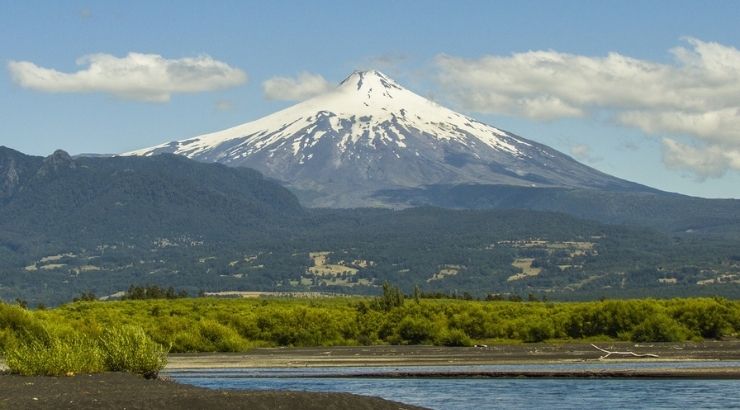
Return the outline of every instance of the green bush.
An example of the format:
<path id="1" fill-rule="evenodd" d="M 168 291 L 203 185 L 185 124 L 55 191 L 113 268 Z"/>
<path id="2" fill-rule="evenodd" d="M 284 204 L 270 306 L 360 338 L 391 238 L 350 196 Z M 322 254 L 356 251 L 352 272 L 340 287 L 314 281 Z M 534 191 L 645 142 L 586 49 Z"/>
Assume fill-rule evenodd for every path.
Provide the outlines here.
<path id="1" fill-rule="evenodd" d="M 671 318 L 663 314 L 658 314 L 649 317 L 644 321 L 632 330 L 631 340 L 637 342 L 672 342 L 686 340 L 689 331 Z"/>
<path id="2" fill-rule="evenodd" d="M 129 326 L 116 327 L 106 330 L 100 339 L 100 348 L 103 354 L 106 369 L 112 371 L 123 371 L 140 374 L 153 379 L 166 364 L 168 351 L 147 336 L 141 327 Z"/>
<path id="3" fill-rule="evenodd" d="M 237 352 L 246 350 L 247 346 L 246 342 L 241 338 L 237 331 L 214 320 L 204 320 L 199 323 L 198 330 L 202 338 L 206 343 L 208 351 L 233 352 Z"/>
<path id="4" fill-rule="evenodd" d="M 443 334 L 438 343 L 444 346 L 462 347 L 463 346 L 472 346 L 473 343 L 470 337 L 463 331 L 459 329 L 451 329 Z"/>
<path id="5" fill-rule="evenodd" d="M 63 338 L 51 336 L 45 340 L 34 338 L 28 339 L 6 350 L 6 363 L 12 373 L 24 375 L 34 375 L 57 376 L 66 375 L 72 373 L 94 373 L 106 370 L 103 355 L 100 348 L 95 342 L 81 336 L 76 336 L 69 338 Z"/>
<path id="6" fill-rule="evenodd" d="M 48 333 L 42 322 L 36 319 L 32 313 L 16 305 L 11 305 L 0 302 L 0 344 L 0 351 L 13 346 L 19 342 L 22 337 L 29 340 L 38 339 L 42 339 L 46 337 Z"/>
<path id="7" fill-rule="evenodd" d="M 554 332 L 554 328 L 551 321 L 544 319 L 534 321 L 530 321 L 524 324 L 520 334 L 523 340 L 523 341 L 532 343 L 537 342 L 541 342 L 553 338 Z"/>
<path id="8" fill-rule="evenodd" d="M 12 373 L 27 375 L 36 375 L 57 376 L 78 373 L 95 373 L 105 371 L 124 371 L 141 374 L 150 378 L 156 376 L 166 363 L 167 351 L 148 337 L 141 328 L 133 326 L 121 326 L 108 329 L 98 338 L 82 333 L 75 333 L 69 329 L 48 327 L 39 329 L 35 328 L 33 333 L 26 331 L 21 332 L 12 345 L 6 346 L 5 352 L 7 365 Z"/>
<path id="9" fill-rule="evenodd" d="M 398 335 L 403 343 L 410 344 L 417 344 L 428 343 L 434 340 L 437 335 L 437 330 L 432 322 L 426 318 L 406 317 L 398 324 Z"/>
<path id="10" fill-rule="evenodd" d="M 705 338 L 717 339 L 733 333 L 733 327 L 736 332 L 740 323 L 740 317 L 737 310 L 733 312 L 733 304 L 723 299 L 700 299 L 696 300 L 680 300 L 675 303 L 679 305 L 672 308 L 672 316 L 696 335 Z"/>

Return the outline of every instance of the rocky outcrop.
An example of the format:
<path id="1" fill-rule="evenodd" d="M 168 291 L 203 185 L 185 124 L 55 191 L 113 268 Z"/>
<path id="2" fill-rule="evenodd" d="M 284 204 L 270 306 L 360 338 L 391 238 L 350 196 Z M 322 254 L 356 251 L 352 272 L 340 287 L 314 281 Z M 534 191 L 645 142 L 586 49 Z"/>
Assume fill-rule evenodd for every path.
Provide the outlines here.
<path id="1" fill-rule="evenodd" d="M 76 163 L 66 151 L 61 150 L 57 150 L 53 153 L 44 159 L 42 165 L 36 174 L 40 176 L 45 176 L 53 173 L 57 173 L 63 170 L 76 168 Z"/>
<path id="2" fill-rule="evenodd" d="M 8 198 L 21 189 L 26 180 L 32 176 L 41 164 L 41 159 L 36 157 L 30 157 L 6 147 L 0 146 L 0 200 Z"/>

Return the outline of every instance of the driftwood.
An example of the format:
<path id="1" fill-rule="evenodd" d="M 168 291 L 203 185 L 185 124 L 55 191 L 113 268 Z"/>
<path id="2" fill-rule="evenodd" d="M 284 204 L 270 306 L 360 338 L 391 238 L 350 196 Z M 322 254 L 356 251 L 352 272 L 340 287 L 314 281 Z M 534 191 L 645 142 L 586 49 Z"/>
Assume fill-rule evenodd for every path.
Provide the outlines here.
<path id="1" fill-rule="evenodd" d="M 592 343 L 591 346 L 600 351 L 605 353 L 607 353 L 599 358 L 601 360 L 608 358 L 611 355 L 616 355 L 629 356 L 641 358 L 646 357 L 654 358 L 658 358 L 659 356 L 655 354 L 650 354 L 648 353 L 644 354 L 640 354 L 630 351 L 623 352 L 615 351 L 609 351 L 605 349 L 599 347 Z"/>

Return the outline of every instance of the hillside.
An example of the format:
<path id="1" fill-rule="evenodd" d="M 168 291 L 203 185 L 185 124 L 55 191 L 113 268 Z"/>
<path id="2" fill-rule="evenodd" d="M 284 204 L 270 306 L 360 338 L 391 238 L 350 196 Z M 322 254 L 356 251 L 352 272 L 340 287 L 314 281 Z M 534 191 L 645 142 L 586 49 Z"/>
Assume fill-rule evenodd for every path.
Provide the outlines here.
<path id="1" fill-rule="evenodd" d="M 230 238 L 232 234 L 240 238 L 248 237 L 252 230 L 264 229 L 268 222 L 271 229 L 287 226 L 292 218 L 299 218 L 303 210 L 292 195 L 285 189 L 264 179 L 259 173 L 248 169 L 196 163 L 177 156 L 165 155 L 150 159 L 128 157 L 72 159 L 61 150 L 42 160 L 5 149 L 5 155 L 16 164 L 31 164 L 24 171 L 25 178 L 10 190 L 0 209 L 0 221 L 4 246 L 15 249 L 42 244 L 61 248 L 73 246 L 93 247 L 99 245 L 99 239 L 113 236 L 118 240 L 150 240 L 156 236 L 207 237 Z M 0 167 L 0 175 L 9 172 Z"/>
<path id="2" fill-rule="evenodd" d="M 417 286 L 425 292 L 464 293 L 480 296 L 493 293 L 546 295 L 550 298 L 591 298 L 609 295 L 662 295 L 737 294 L 740 266 L 737 241 L 690 236 L 677 238 L 649 229 L 606 225 L 557 213 L 526 210 L 452 210 L 424 207 L 397 211 L 386 209 L 304 209 L 289 191 L 252 170 L 198 162 L 170 154 L 151 157 L 71 158 L 61 150 L 46 158 L 30 157 L 4 148 L 1 175 L 12 181 L 0 206 L 0 297 L 9 300 L 19 297 L 34 302 L 59 303 L 90 289 L 100 296 L 127 289 L 131 284 L 156 284 L 191 291 L 324 291 L 365 294 L 377 292 L 385 280 L 397 284 L 409 293 Z"/>
<path id="3" fill-rule="evenodd" d="M 704 236 L 740 238 L 740 200 L 730 199 L 707 199 L 657 191 L 647 192 L 612 192 L 600 190 L 569 188 L 540 188 L 497 185 L 433 185 L 420 188 L 378 191 L 375 195 L 384 202 L 394 204 L 398 207 L 419 206 L 435 206 L 454 209 L 525 209 L 566 213 L 579 218 L 588 219 L 610 224 L 619 224 L 648 227 L 673 234 L 686 234 L 692 236 Z"/>

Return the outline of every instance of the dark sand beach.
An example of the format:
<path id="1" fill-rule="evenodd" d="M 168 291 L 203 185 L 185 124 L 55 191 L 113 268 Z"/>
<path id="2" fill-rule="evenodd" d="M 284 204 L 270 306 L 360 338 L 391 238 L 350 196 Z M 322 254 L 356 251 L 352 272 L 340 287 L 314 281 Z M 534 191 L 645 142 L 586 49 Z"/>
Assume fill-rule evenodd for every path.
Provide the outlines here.
<path id="1" fill-rule="evenodd" d="M 328 409 L 377 409 L 382 410 L 419 409 L 419 407 L 393 402 L 373 397 L 368 397 L 344 393 L 270 392 L 246 392 L 211 390 L 160 380 L 147 380 L 139 376 L 123 373 L 103 373 L 92 375 L 78 375 L 70 377 L 29 377 L 5 375 L 0 376 L 0 408 L 5 409 L 221 409 L 248 409 L 252 410 L 293 409 L 319 410 Z"/>

